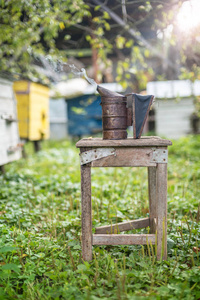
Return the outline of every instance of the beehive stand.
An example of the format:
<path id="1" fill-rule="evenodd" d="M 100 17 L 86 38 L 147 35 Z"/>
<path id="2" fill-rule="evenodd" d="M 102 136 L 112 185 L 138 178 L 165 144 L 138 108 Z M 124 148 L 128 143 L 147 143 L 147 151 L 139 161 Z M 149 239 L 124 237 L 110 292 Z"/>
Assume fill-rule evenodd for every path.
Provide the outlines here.
<path id="1" fill-rule="evenodd" d="M 100 138 L 88 139 L 82 139 L 75 146 L 80 149 L 81 175 L 81 196 L 82 218 L 82 256 L 85 261 L 92 261 L 92 245 L 120 245 L 157 244 L 157 259 L 167 259 L 167 171 L 168 151 L 167 147 L 173 144 L 168 140 L 162 139 L 158 137 L 143 137 L 140 139 L 110 140 L 104 140 Z M 91 191 L 91 167 L 148 167 L 149 210 L 149 218 L 145 218 L 113 225 L 104 226 L 96 228 L 95 234 L 92 234 L 92 214 Z M 150 227 L 150 234 L 115 234 L 119 232 L 146 227 Z"/>

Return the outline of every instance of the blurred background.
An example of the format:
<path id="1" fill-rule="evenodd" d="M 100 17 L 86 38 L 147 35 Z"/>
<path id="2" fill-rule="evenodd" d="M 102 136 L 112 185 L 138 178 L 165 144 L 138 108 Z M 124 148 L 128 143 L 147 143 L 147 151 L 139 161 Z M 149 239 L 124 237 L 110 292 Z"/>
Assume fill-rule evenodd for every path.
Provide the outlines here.
<path id="1" fill-rule="evenodd" d="M 109 89 L 124 94 L 129 93 L 154 94 L 155 98 L 142 134 L 157 135 L 174 139 L 193 133 L 198 134 L 200 130 L 200 123 L 199 119 L 200 111 L 200 21 L 199 17 L 200 5 L 199 0 L 171 0 L 167 1 L 121 0 L 112 0 L 102 1 L 98 0 L 52 1 L 21 1 L 13 0 L 11 1 L 1 1 L 0 17 L 1 21 L 0 44 L 0 133 L 1 141 L 10 152 L 9 159 L 14 154 L 18 157 L 19 144 L 28 141 L 33 141 L 36 152 L 40 147 L 39 140 L 50 139 L 79 138 L 83 136 L 101 136 L 102 128 L 102 121 L 100 99 L 95 86 L 90 84 L 83 78 L 81 70 L 85 68 L 87 75 L 97 83 Z"/>

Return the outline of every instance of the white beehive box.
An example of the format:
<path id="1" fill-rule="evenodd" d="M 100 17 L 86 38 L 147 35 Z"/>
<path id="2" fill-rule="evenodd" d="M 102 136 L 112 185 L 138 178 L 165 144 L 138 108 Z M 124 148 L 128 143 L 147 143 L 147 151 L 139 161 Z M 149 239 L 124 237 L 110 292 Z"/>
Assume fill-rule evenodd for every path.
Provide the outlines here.
<path id="1" fill-rule="evenodd" d="M 61 99 L 50 99 L 49 105 L 50 119 L 50 139 L 54 139 L 58 140 L 60 139 L 64 139 L 68 136 L 67 129 L 68 124 L 67 123 L 67 104 L 64 98 L 59 98 Z"/>
<path id="2" fill-rule="evenodd" d="M 7 80 L 0 78 L 0 166 L 4 165 L 10 162 L 17 160 L 21 158 L 21 151 L 19 135 L 18 129 L 17 116 L 16 101 L 14 95 L 13 89 L 12 87 L 13 83 Z"/>
<path id="3" fill-rule="evenodd" d="M 194 97 L 200 95 L 200 82 L 198 79 L 193 83 L 188 80 L 176 80 L 172 81 L 165 81 L 149 82 L 147 85 L 147 94 L 151 94 L 155 96 L 155 101 L 154 107 L 155 113 L 155 128 L 156 134 L 169 138 L 173 138 L 175 139 L 186 135 L 192 132 L 191 121 L 191 115 L 195 112 Z"/>

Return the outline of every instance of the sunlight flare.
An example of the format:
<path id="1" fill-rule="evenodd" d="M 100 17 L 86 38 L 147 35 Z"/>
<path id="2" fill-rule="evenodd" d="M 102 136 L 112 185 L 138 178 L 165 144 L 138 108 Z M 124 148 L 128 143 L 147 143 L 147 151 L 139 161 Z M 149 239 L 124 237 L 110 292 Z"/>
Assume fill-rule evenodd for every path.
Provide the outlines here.
<path id="1" fill-rule="evenodd" d="M 196 27 L 200 25 L 200 16 L 199 18 L 200 12 L 200 1 L 198 0 L 191 0 L 183 3 L 177 15 L 177 20 L 176 18 L 178 28 L 182 31 L 187 33 L 195 29 L 196 29 Z"/>

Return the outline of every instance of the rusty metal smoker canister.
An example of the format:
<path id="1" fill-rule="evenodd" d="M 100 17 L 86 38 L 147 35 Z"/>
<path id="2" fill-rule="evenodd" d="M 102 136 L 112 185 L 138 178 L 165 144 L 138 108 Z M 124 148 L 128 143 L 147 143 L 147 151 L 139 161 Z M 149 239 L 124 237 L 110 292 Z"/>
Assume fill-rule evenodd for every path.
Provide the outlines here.
<path id="1" fill-rule="evenodd" d="M 140 138 L 151 106 L 153 101 L 154 97 L 153 95 L 141 95 L 133 93 L 124 96 L 120 94 L 112 92 L 97 85 L 97 89 L 101 97 L 102 112 L 103 134 L 103 139 L 117 140 L 118 139 L 127 139 L 127 132 L 126 130 L 128 126 L 133 126 L 133 138 L 136 139 Z"/>
<path id="2" fill-rule="evenodd" d="M 117 140 L 118 139 L 126 139 L 127 137 L 127 130 L 126 132 L 127 126 L 127 98 L 117 93 L 114 93 L 110 91 L 99 86 L 96 88 L 101 96 L 102 113 L 103 135 L 103 139 Z"/>

